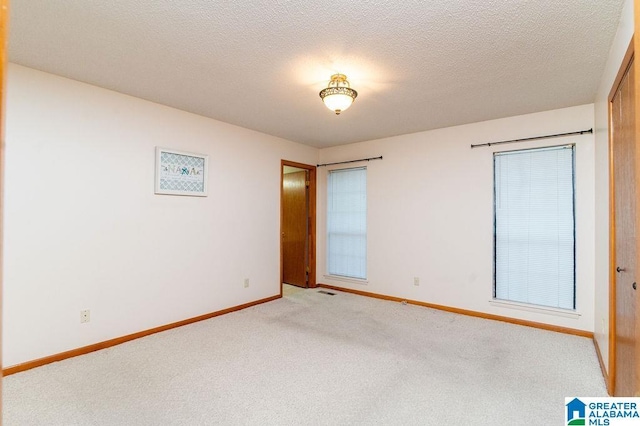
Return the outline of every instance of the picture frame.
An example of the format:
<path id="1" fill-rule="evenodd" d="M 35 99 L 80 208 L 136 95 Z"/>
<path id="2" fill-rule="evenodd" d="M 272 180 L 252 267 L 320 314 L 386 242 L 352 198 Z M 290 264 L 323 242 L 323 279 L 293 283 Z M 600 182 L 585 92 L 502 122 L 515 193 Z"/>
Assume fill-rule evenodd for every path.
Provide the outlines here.
<path id="1" fill-rule="evenodd" d="M 207 197 L 208 165 L 208 155 L 194 153 L 164 148 L 160 147 L 156 147 L 155 176 L 155 194 L 170 195 L 194 196 Z"/>

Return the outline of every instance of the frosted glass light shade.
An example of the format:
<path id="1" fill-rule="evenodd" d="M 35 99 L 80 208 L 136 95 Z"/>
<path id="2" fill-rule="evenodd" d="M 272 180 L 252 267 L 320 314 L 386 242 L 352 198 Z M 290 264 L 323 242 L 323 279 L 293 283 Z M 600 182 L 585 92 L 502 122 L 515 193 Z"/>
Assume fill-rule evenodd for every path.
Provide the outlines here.
<path id="1" fill-rule="evenodd" d="M 335 94 L 327 95 L 323 100 L 326 106 L 337 114 L 349 108 L 353 102 L 354 99 L 350 96 L 346 94 Z"/>

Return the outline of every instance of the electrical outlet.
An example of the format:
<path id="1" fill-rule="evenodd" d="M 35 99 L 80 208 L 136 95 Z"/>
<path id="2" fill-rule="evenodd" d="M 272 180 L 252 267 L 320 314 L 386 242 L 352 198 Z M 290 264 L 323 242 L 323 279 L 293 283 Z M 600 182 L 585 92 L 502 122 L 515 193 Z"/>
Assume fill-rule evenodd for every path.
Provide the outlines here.
<path id="1" fill-rule="evenodd" d="M 86 323 L 90 322 L 90 310 L 81 310 L 80 315 L 80 322 L 82 323 Z"/>
<path id="2" fill-rule="evenodd" d="M 249 278 L 245 278 L 244 281 L 244 288 L 248 288 L 249 286 Z"/>
<path id="3" fill-rule="evenodd" d="M 419 286 L 420 284 L 420 282 L 419 277 L 414 277 L 414 286 Z"/>

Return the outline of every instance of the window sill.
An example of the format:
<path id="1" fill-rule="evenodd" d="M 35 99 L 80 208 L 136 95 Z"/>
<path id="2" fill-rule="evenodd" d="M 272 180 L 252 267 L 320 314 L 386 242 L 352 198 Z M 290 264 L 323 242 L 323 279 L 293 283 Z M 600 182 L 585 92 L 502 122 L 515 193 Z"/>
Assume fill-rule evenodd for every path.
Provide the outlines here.
<path id="1" fill-rule="evenodd" d="M 582 314 L 576 311 L 558 308 L 554 308 L 541 306 L 508 301 L 492 299 L 488 303 L 494 306 L 518 310 L 539 313 L 555 316 L 575 319 L 579 319 Z"/>
<path id="2" fill-rule="evenodd" d="M 339 281 L 364 285 L 368 284 L 368 280 L 364 279 L 352 278 L 340 276 L 330 275 L 326 275 L 326 274 L 322 276 L 328 280 L 337 281 Z"/>

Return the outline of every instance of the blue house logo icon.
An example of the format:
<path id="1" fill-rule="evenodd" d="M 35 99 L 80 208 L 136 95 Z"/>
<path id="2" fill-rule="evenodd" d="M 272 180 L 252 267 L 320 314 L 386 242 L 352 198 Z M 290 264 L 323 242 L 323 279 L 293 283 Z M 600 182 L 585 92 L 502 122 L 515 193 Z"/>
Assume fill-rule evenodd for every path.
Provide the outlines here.
<path id="1" fill-rule="evenodd" d="M 585 425 L 585 412 L 586 404 L 577 398 L 575 398 L 567 404 L 567 424 L 572 426 L 577 425 Z"/>

